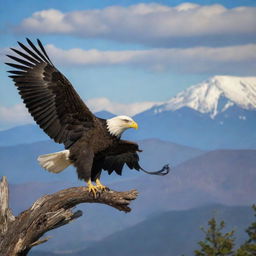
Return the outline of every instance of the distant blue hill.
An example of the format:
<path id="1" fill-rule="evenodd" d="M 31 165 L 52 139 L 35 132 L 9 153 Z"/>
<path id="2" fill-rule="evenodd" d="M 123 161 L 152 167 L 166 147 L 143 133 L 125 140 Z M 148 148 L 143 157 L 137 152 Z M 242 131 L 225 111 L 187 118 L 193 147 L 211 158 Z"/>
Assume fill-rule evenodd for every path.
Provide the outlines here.
<path id="1" fill-rule="evenodd" d="M 162 177 L 151 176 L 133 171 L 127 171 L 125 176 L 109 176 L 115 179 L 109 180 L 103 177 L 101 181 L 112 189 L 120 191 L 124 191 L 135 188 L 139 191 L 139 197 L 132 204 L 133 211 L 125 216 L 121 213 L 112 208 L 101 205 L 92 204 L 81 205 L 77 208 L 85 210 L 85 215 L 80 219 L 67 226 L 50 233 L 55 238 L 40 247 L 49 250 L 49 248 L 57 250 L 63 249 L 83 249 L 94 240 L 99 240 L 116 232 L 135 225 L 140 222 L 153 215 L 157 215 L 164 211 L 188 209 L 211 204 L 238 205 L 243 205 L 247 206 L 255 203 L 256 185 L 256 175 L 255 168 L 256 150 L 216 150 L 199 155 L 181 163 L 177 166 L 173 167 L 169 175 Z M 10 190 L 11 206 L 15 213 L 17 213 L 27 208 L 40 196 L 73 186 L 84 185 L 84 182 L 78 182 L 74 171 L 66 171 L 61 174 L 55 175 L 39 169 L 37 174 L 49 176 L 53 181 L 44 184 L 42 176 L 34 176 L 37 170 L 23 169 L 17 169 L 14 175 L 11 168 L 7 165 L 5 174 L 17 183 L 21 181 L 28 174 L 37 179 L 36 181 L 23 184 L 10 184 Z M 160 149 L 166 147 L 158 143 Z M 145 142 L 151 144 L 151 140 Z M 149 153 L 145 151 L 145 156 Z M 171 153 L 168 158 L 172 158 Z M 65 232 L 65 240 L 63 235 Z"/>
<path id="2" fill-rule="evenodd" d="M 200 228 L 202 226 L 206 227 L 207 221 L 215 215 L 217 215 L 217 220 L 225 220 L 229 231 L 236 227 L 236 232 L 237 244 L 244 242 L 247 238 L 245 231 L 244 231 L 253 220 L 253 210 L 248 207 L 228 207 L 217 205 L 182 211 L 172 211 L 160 214 L 156 216 L 149 218 L 142 222 L 134 226 L 114 234 L 92 245 L 88 248 L 80 252 L 72 254 L 75 256 L 89 255 L 100 256 L 108 255 L 115 256 L 119 256 L 121 251 L 122 256 L 148 256 L 187 255 L 193 255 L 193 251 L 199 248 L 197 242 L 204 239 L 204 235 Z"/>
<path id="3" fill-rule="evenodd" d="M 88 245 L 85 245 L 86 249 L 78 251 L 77 248 L 72 249 L 72 244 L 76 241 L 72 241 L 62 234 L 62 239 L 66 240 L 66 244 L 64 248 L 63 247 L 56 250 L 50 250 L 45 246 L 38 246 L 29 253 L 30 256 L 41 256 L 45 255 L 54 256 L 82 256 L 86 255 L 103 256 L 109 255 L 114 256 L 146 256 L 193 255 L 194 249 L 199 249 L 198 242 L 204 239 L 204 235 L 200 228 L 201 226 L 207 227 L 207 221 L 214 216 L 219 221 L 224 220 L 226 224 L 226 231 L 230 231 L 235 228 L 235 243 L 238 245 L 242 243 L 248 238 L 244 230 L 254 221 L 252 208 L 248 207 L 230 207 L 219 205 L 210 205 L 202 207 L 186 210 L 174 211 L 170 211 L 159 213 L 144 220 L 131 227 L 124 229 L 104 238 L 97 242 L 92 242 Z M 86 226 L 89 220 L 85 219 L 83 225 Z M 107 226 L 109 223 L 101 224 Z M 77 237 L 75 231 L 73 236 Z M 53 252 L 58 250 L 58 254 Z M 113 219 L 117 218 L 113 215 Z"/>
<path id="4" fill-rule="evenodd" d="M 201 208 L 179 211 L 172 211 L 159 214 L 122 231 L 114 233 L 114 234 L 93 244 L 88 248 L 80 252 L 72 253 L 73 256 L 81 256 L 86 255 L 103 256 L 108 255 L 115 256 L 119 256 L 121 251 L 121 256 L 149 256 L 188 255 L 193 255 L 194 250 L 199 248 L 197 243 L 201 240 L 204 240 L 204 235 L 200 227 L 207 227 L 207 221 L 214 216 L 217 216 L 218 221 L 223 220 L 227 223 L 227 230 L 231 231 L 235 227 L 236 244 L 238 245 L 243 243 L 248 238 L 244 230 L 254 221 L 253 216 L 253 210 L 248 207 L 228 207 L 217 205 L 215 206 L 201 207 Z"/>
<path id="5" fill-rule="evenodd" d="M 9 146 L 27 143 L 31 143 L 39 141 L 49 140 L 49 138 L 37 125 L 33 124 L 28 124 L 30 125 L 25 125 L 12 128 L 7 130 L 1 131 L 0 132 L 0 146 Z"/>
<path id="6" fill-rule="evenodd" d="M 102 111 L 95 113 L 96 116 L 104 119 L 108 119 L 114 117 L 115 115 L 107 111 Z"/>
<path id="7" fill-rule="evenodd" d="M 24 144 L 6 147 L 0 147 L 0 161 L 1 163 L 0 176 L 6 175 L 11 183 L 21 183 L 35 181 L 45 182 L 62 181 L 77 181 L 77 176 L 73 167 L 70 167 L 57 175 L 46 171 L 39 166 L 37 159 L 39 155 L 50 153 L 63 150 L 63 145 L 58 144 L 48 140 L 29 144 Z M 140 155 L 142 167 L 143 166 L 152 170 L 161 168 L 164 164 L 168 163 L 175 166 L 187 160 L 202 154 L 204 153 L 204 151 L 176 144 L 155 139 L 150 140 L 144 140 L 139 142 L 140 148 L 144 150 Z M 123 172 L 125 177 L 133 177 L 139 174 L 137 171 L 131 171 L 127 169 Z M 111 177 L 105 174 L 107 181 L 112 181 L 120 177 L 117 175 L 111 175 Z"/>

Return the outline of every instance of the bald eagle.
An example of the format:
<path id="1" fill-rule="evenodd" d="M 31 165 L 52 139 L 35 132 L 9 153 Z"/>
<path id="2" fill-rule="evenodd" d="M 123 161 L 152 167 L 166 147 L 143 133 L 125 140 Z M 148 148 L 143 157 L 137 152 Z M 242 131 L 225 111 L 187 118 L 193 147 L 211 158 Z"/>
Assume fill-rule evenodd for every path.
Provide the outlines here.
<path id="1" fill-rule="evenodd" d="M 130 169 L 141 170 L 149 174 L 164 175 L 169 172 L 169 166 L 165 165 L 160 171 L 153 172 L 149 172 L 143 169 L 139 164 L 139 159 L 138 152 L 141 152 L 137 144 L 133 142 L 120 139 L 122 133 L 129 128 L 133 128 L 138 129 L 138 124 L 130 117 L 122 115 L 111 118 L 106 120 L 95 116 L 84 103 L 69 81 L 53 64 L 47 54 L 41 42 L 37 39 L 39 49 L 27 38 L 28 47 L 18 41 L 21 51 L 13 48 L 10 49 L 15 52 L 17 56 L 6 55 L 17 63 L 5 63 L 16 69 L 8 71 L 16 86 L 28 110 L 36 122 L 47 135 L 56 142 L 64 144 L 65 150 L 58 152 L 39 156 L 38 160 L 41 166 L 47 170 L 54 173 L 58 173 L 62 171 L 70 165 L 76 166 L 78 178 L 86 181 L 89 191 L 95 194 L 108 188 L 100 183 L 100 177 L 102 170 L 106 170 L 110 174 L 114 171 L 121 176 L 125 163 Z M 92 182 L 96 182 L 95 186 Z"/>

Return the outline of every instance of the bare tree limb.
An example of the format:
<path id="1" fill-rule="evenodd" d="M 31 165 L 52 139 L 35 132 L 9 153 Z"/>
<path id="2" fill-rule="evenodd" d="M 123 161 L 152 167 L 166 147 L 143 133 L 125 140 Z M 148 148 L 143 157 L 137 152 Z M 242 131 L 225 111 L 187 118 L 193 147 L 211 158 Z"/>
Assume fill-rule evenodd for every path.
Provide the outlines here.
<path id="1" fill-rule="evenodd" d="M 15 220 L 15 218 L 9 208 L 9 194 L 8 185 L 6 177 L 2 177 L 0 184 L 0 234 L 5 232 L 7 230 L 8 226 L 8 224 Z"/>
<path id="2" fill-rule="evenodd" d="M 8 185 L 6 177 L 3 177 L 0 184 L 0 203 L 0 255 L 17 256 L 21 256 L 26 255 L 32 247 L 42 243 L 47 242 L 49 238 L 44 238 L 40 240 L 41 236 L 48 231 L 59 227 L 68 224 L 69 222 L 82 216 L 82 211 L 73 212 L 72 208 L 81 203 L 99 203 L 111 206 L 121 211 L 128 212 L 132 210 L 129 207 L 130 202 L 136 198 L 138 194 L 136 190 L 126 191 L 128 192 L 106 191 L 103 192 L 95 199 L 88 191 L 86 187 L 76 187 L 65 189 L 50 195 L 46 195 L 36 200 L 30 208 L 20 214 L 16 217 L 13 216 L 8 205 Z"/>

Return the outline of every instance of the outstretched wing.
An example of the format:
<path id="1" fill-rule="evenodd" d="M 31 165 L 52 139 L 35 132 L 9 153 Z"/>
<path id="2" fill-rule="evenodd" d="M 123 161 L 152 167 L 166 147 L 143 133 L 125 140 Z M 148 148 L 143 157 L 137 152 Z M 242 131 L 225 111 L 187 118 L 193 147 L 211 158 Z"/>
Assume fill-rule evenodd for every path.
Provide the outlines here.
<path id="1" fill-rule="evenodd" d="M 81 137 L 84 132 L 93 127 L 96 118 L 90 111 L 81 99 L 67 78 L 55 68 L 48 56 L 41 42 L 37 40 L 39 48 L 34 45 L 28 38 L 27 41 L 30 47 L 30 48 L 19 42 L 18 43 L 23 51 L 11 48 L 18 56 L 7 55 L 8 57 L 17 62 L 18 63 L 5 63 L 17 70 L 7 71 L 13 75 L 10 75 L 18 89 L 23 101 L 36 122 L 56 143 L 64 143 L 66 148 L 73 144 L 77 140 Z"/>
<path id="2" fill-rule="evenodd" d="M 134 170 L 140 171 L 140 170 L 148 174 L 159 175 L 165 175 L 170 172 L 169 171 L 169 166 L 165 165 L 161 170 L 153 172 L 149 172 L 145 170 L 140 166 L 139 161 L 139 157 L 138 152 L 142 152 L 143 151 L 139 149 L 138 144 L 128 141 L 122 140 L 121 139 L 119 143 L 104 159 L 96 160 L 93 164 L 93 168 L 92 172 L 97 173 L 102 169 L 108 171 L 108 174 L 110 174 L 114 171 L 121 176 L 123 168 L 125 164 L 131 169 L 136 169 Z M 96 169 L 98 170 L 93 170 Z"/>

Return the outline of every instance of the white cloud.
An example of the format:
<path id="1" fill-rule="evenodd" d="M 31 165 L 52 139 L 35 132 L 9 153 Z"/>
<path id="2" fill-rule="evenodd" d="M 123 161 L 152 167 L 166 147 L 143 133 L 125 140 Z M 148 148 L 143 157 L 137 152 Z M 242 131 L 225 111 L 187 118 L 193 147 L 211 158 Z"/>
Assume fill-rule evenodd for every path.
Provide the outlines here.
<path id="1" fill-rule="evenodd" d="M 33 123 L 33 120 L 24 105 L 25 104 L 18 104 L 8 107 L 4 106 L 0 106 L 0 126 L 8 126 L 21 125 L 31 123 Z"/>
<path id="2" fill-rule="evenodd" d="M 227 43 L 232 44 L 250 42 L 256 31 L 255 21 L 256 11 L 256 7 L 241 7 L 230 9 L 218 4 L 206 6 L 189 3 L 184 3 L 175 7 L 167 6 L 155 3 L 145 4 L 142 3 L 126 7 L 113 6 L 102 9 L 86 10 L 76 11 L 64 13 L 54 9 L 44 10 L 33 13 L 31 17 L 25 18 L 16 29 L 21 33 L 70 34 L 87 38 L 105 38 L 113 40 L 137 43 L 142 43 L 148 45 L 161 46 L 207 45 L 212 44 L 224 45 Z"/>
<path id="3" fill-rule="evenodd" d="M 80 66 L 90 66 L 129 65 L 137 67 L 141 67 L 156 71 L 170 71 L 178 73 L 205 73 L 220 74 L 227 73 L 241 75 L 255 73 L 256 63 L 256 44 L 249 44 L 247 45 L 242 45 L 216 48 L 208 47 L 178 48 L 173 48 L 169 49 L 165 48 L 158 49 L 144 50 L 114 51 L 102 51 L 94 49 L 90 50 L 75 49 L 65 50 L 59 49 L 52 45 L 48 45 L 46 48 L 53 61 L 61 65 Z"/>
<path id="4" fill-rule="evenodd" d="M 105 110 L 117 115 L 124 115 L 133 116 L 150 108 L 155 105 L 158 105 L 162 103 L 160 102 L 142 102 L 126 104 L 121 103 L 113 102 L 106 98 L 94 98 L 86 101 L 86 103 L 90 109 L 94 112 L 98 112 L 104 110 Z"/>
<path id="5" fill-rule="evenodd" d="M 46 45 L 46 49 L 51 59 L 58 66 L 85 67 L 95 67 L 99 66 L 103 67 L 110 66 L 119 66 L 121 65 L 141 68 L 156 72 L 168 72 L 184 74 L 185 73 L 206 73 L 212 75 L 226 74 L 233 75 L 254 75 L 256 67 L 256 44 L 249 44 L 245 45 L 241 45 L 221 47 L 202 47 L 180 48 L 158 48 L 147 50 L 128 50 L 110 51 L 108 50 L 104 51 L 95 49 L 85 50 L 77 48 L 66 50 L 60 49 L 53 45 Z M 0 59 L 3 62 L 7 62 L 11 61 L 4 55 L 7 53 L 15 54 L 7 49 L 1 49 Z"/>

